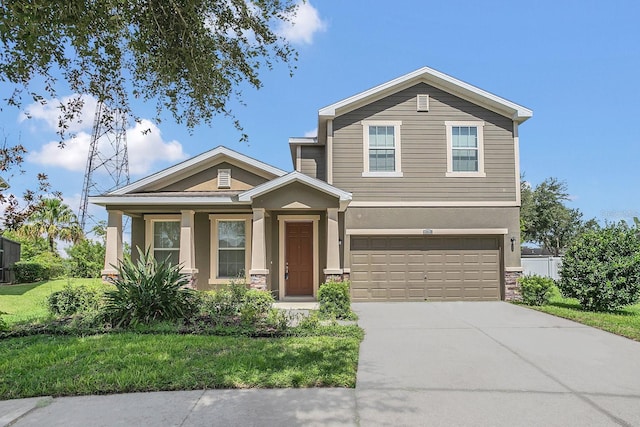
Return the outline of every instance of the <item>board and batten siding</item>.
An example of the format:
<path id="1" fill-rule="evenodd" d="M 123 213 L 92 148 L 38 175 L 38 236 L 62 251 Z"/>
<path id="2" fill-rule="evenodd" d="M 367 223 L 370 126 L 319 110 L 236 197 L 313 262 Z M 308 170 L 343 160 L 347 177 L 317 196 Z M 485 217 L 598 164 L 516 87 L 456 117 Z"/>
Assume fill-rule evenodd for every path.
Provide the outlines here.
<path id="1" fill-rule="evenodd" d="M 354 201 L 465 201 L 480 202 L 485 201 L 516 202 L 515 153 L 512 120 L 494 112 L 424 83 L 420 83 L 335 118 L 333 122 L 333 186 L 352 192 Z M 363 167 L 363 120 L 386 120 L 401 121 L 401 163 L 402 177 L 362 177 Z M 486 177 L 446 177 L 447 167 L 447 154 L 446 121 L 484 121 L 484 166 Z M 430 99 L 429 112 L 416 112 L 416 98 L 417 94 L 428 94 Z"/>
<path id="2" fill-rule="evenodd" d="M 300 172 L 304 174 L 320 180 L 326 181 L 326 163 L 325 146 L 303 146 L 300 147 L 301 151 L 300 166 Z"/>

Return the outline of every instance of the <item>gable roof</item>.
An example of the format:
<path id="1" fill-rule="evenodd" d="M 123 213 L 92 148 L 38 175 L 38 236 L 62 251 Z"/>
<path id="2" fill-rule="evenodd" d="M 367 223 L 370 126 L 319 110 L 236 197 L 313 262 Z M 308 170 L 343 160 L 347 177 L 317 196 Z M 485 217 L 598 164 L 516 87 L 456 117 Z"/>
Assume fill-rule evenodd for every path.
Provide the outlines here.
<path id="1" fill-rule="evenodd" d="M 257 186 L 238 195 L 239 202 L 252 202 L 253 198 L 270 192 L 287 185 L 295 182 L 299 182 L 324 193 L 339 199 L 341 211 L 345 210 L 352 199 L 352 194 L 331 185 L 325 182 L 301 173 L 297 171 L 295 171 Z"/>
<path id="2" fill-rule="evenodd" d="M 417 70 L 352 96 L 320 109 L 319 113 L 320 121 L 324 118 L 331 118 L 345 113 L 421 82 L 426 83 L 503 115 L 511 118 L 519 123 L 523 122 L 534 115 L 531 110 L 448 75 L 428 67 L 424 67 Z"/>
<path id="3" fill-rule="evenodd" d="M 112 191 L 107 195 L 123 195 L 131 193 L 138 190 L 151 187 L 155 184 L 164 181 L 177 181 L 205 169 L 209 165 L 214 164 L 221 158 L 228 160 L 232 163 L 238 163 L 263 176 L 269 179 L 285 175 L 287 172 L 275 167 L 232 150 L 223 146 L 219 146 L 213 149 L 146 177 L 128 185 Z"/>

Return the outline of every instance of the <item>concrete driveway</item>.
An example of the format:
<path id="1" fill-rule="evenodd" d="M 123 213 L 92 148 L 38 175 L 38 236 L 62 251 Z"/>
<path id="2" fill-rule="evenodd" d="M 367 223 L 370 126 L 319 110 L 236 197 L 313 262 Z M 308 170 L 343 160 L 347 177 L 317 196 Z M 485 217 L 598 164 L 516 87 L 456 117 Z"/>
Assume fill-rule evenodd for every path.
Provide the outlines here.
<path id="1" fill-rule="evenodd" d="M 185 391 L 57 398 L 36 398 L 0 402 L 0 426 L 151 426 L 201 427 L 214 425 L 227 426 L 290 426 L 298 425 L 337 426 L 591 426 L 640 426 L 640 343 L 575 323 L 502 302 L 474 303 L 379 303 L 353 304 L 366 335 L 361 347 L 356 389 L 270 389 Z"/>
<path id="2" fill-rule="evenodd" d="M 640 425 L 640 343 L 575 323 L 503 302 L 486 302 L 474 303 L 453 302 L 449 303 L 371 303 L 353 304 L 367 335 L 361 346 L 356 393 L 360 425 L 501 426 L 579 426 Z"/>

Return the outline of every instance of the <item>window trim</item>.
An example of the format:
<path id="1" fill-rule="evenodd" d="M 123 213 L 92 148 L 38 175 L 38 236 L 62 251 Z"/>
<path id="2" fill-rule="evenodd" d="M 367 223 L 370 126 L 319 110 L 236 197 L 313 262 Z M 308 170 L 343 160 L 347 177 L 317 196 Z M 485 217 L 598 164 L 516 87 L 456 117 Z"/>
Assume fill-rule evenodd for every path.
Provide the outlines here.
<path id="1" fill-rule="evenodd" d="M 401 167 L 401 130 L 402 121 L 374 120 L 366 120 L 361 122 L 363 129 L 363 168 L 362 177 L 402 177 L 403 175 Z M 394 127 L 394 155 L 395 171 L 391 172 L 374 171 L 370 171 L 369 166 L 369 126 L 390 126 Z"/>
<path id="2" fill-rule="evenodd" d="M 210 271 L 208 281 L 209 284 L 226 284 L 235 278 L 222 277 L 218 277 L 218 256 L 219 252 L 218 241 L 218 228 L 217 226 L 219 221 L 245 221 L 245 275 L 244 279 L 249 283 L 250 277 L 249 270 L 251 269 L 252 233 L 252 214 L 209 214 L 210 228 Z"/>
<path id="3" fill-rule="evenodd" d="M 484 161 L 484 137 L 483 137 L 485 121 L 445 121 L 446 131 L 447 155 L 447 168 L 446 177 L 486 177 Z M 453 163 L 452 128 L 457 126 L 470 127 L 476 127 L 478 130 L 478 171 L 453 171 Z"/>
<path id="4" fill-rule="evenodd" d="M 155 257 L 154 236 L 154 223 L 159 222 L 177 222 L 181 228 L 181 214 L 157 214 L 155 215 L 144 215 L 145 225 L 145 248 Z M 178 255 L 178 259 L 180 259 L 180 246 L 179 244 L 177 249 L 158 248 L 164 250 L 173 250 L 177 251 Z M 183 236 L 179 235 L 180 239 Z"/>

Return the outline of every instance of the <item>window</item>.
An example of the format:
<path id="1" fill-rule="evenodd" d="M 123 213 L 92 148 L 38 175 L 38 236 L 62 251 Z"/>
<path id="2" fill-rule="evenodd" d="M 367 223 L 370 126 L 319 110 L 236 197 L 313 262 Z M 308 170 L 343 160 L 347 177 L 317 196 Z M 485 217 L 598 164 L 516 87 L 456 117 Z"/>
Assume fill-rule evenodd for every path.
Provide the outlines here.
<path id="1" fill-rule="evenodd" d="M 483 130 L 484 122 L 445 122 L 447 130 L 447 176 L 456 176 L 481 177 L 486 176 L 484 169 L 483 136 Z"/>
<path id="2" fill-rule="evenodd" d="M 149 248 L 157 261 L 163 261 L 167 259 L 174 265 L 179 264 L 180 240 L 180 223 L 179 216 L 167 216 L 160 215 L 156 216 L 145 216 L 146 224 L 146 241 Z"/>
<path id="3" fill-rule="evenodd" d="M 251 259 L 251 247 L 252 215 L 240 214 L 209 214 L 211 226 L 211 255 L 209 284 L 222 284 L 227 283 L 232 279 L 248 280 L 248 275 Z"/>
<path id="4" fill-rule="evenodd" d="M 362 121 L 363 129 L 364 151 L 364 167 L 363 176 L 402 176 L 400 162 L 401 158 L 400 147 L 400 130 L 401 122 L 397 121 L 390 122 L 376 121 Z"/>
<path id="5" fill-rule="evenodd" d="M 246 249 L 245 244 L 246 240 L 245 229 L 245 221 L 224 220 L 220 220 L 217 225 L 218 229 L 218 278 L 231 278 L 245 276 L 245 267 Z"/>

